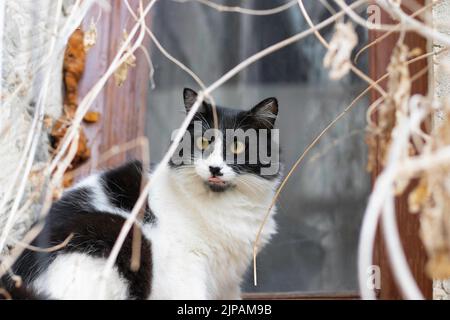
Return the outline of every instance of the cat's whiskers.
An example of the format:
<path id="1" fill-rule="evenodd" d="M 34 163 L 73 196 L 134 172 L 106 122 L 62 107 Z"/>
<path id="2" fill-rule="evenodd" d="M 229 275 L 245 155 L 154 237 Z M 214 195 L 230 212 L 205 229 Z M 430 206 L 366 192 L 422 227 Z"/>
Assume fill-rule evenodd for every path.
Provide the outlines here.
<path id="1" fill-rule="evenodd" d="M 249 183 L 244 180 L 240 180 L 238 184 L 237 185 L 238 188 L 244 186 L 245 190 L 242 191 L 247 192 L 249 192 L 253 194 L 254 195 L 258 195 L 259 193 L 253 188 L 252 187 Z"/>
<path id="2" fill-rule="evenodd" d="M 245 180 L 241 180 L 240 182 L 247 186 L 249 191 L 255 194 L 256 195 L 261 194 L 262 189 L 257 185 L 256 185 Z"/>
<path id="3" fill-rule="evenodd" d="M 246 174 L 247 175 L 242 175 L 240 178 L 240 180 L 245 182 L 249 186 L 254 189 L 257 189 L 260 193 L 264 193 L 268 191 L 267 188 L 267 186 L 265 186 L 265 183 L 260 183 L 263 181 L 262 178 L 258 178 L 257 176 L 254 176 Z"/>

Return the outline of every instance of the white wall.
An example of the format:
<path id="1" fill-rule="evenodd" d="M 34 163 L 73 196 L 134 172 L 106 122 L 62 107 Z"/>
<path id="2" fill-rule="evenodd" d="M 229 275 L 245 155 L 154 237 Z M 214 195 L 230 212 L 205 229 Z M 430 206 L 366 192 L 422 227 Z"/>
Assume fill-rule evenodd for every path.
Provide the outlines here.
<path id="1" fill-rule="evenodd" d="M 40 91 L 44 72 L 37 72 L 36 69 L 48 52 L 52 33 L 55 23 L 56 10 L 58 10 L 58 1 L 52 0 L 3 0 L 4 4 L 4 16 L 2 46 L 1 98 L 0 127 L 0 200 L 3 199 L 6 189 L 11 185 L 12 177 L 18 169 L 19 160 L 23 151 L 35 109 L 34 105 L 37 100 L 37 96 Z M 45 110 L 47 114 L 57 119 L 62 109 L 62 53 L 57 60 L 50 61 L 51 78 Z M 18 220 L 14 229 L 14 234 L 18 235 L 24 232 L 34 220 L 38 209 L 34 203 L 29 206 L 23 207 L 18 216 Z M 49 158 L 47 135 L 45 131 L 37 149 L 35 161 L 36 166 Z M 10 211 L 11 201 L 0 213 L 0 234 L 4 228 L 6 219 Z M 64 0 L 59 27 L 61 27 L 72 0 Z M 28 180 L 25 199 L 29 199 L 32 191 L 40 191 Z"/>
<path id="2" fill-rule="evenodd" d="M 436 97 L 443 99 L 445 97 L 449 98 L 450 92 L 450 74 L 442 67 L 442 63 L 445 63 L 450 66 L 450 52 L 446 52 L 436 57 L 436 62 L 434 65 L 433 76 L 431 80 L 431 85 L 434 85 L 435 93 Z M 433 21 L 436 28 L 440 31 L 450 35 L 450 25 L 448 24 L 450 15 L 450 0 L 445 0 L 434 6 L 433 11 Z M 433 293 L 434 299 L 450 299 L 450 280 L 444 281 L 434 281 L 434 288 Z M 443 48 L 437 43 L 433 43 L 434 50 L 437 51 Z M 441 63 L 441 66 L 437 65 Z"/>

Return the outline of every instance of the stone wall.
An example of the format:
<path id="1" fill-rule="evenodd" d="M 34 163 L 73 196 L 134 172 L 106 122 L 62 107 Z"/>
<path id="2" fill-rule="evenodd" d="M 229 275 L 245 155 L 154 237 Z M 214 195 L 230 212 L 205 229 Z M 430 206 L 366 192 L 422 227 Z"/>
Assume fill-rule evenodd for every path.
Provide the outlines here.
<path id="1" fill-rule="evenodd" d="M 10 186 L 14 173 L 24 168 L 17 168 L 26 143 L 27 137 L 35 112 L 35 107 L 43 81 L 43 73 L 49 71 L 51 75 L 45 107 L 45 113 L 54 118 L 59 117 L 62 109 L 62 72 L 63 52 L 58 54 L 58 58 L 48 62 L 49 69 L 41 68 L 43 60 L 50 50 L 50 42 L 55 25 L 56 18 L 56 11 L 59 10 L 58 1 L 50 0 L 2 0 L 4 16 L 2 47 L 1 97 L 0 128 L 0 202 L 3 198 L 6 189 Z M 23 233 L 34 221 L 38 211 L 35 203 L 22 202 L 14 230 L 15 235 Z M 49 146 L 45 127 L 36 154 L 34 165 L 38 166 L 49 158 Z M 58 30 L 62 27 L 68 14 L 72 0 L 64 0 Z M 11 200 L 0 213 L 0 234 L 4 228 L 7 217 L 11 207 Z M 24 199 L 33 191 L 32 185 L 28 182 Z M 17 192 L 16 186 L 13 196 Z"/>
<path id="2" fill-rule="evenodd" d="M 436 97 L 443 99 L 446 97 L 449 98 L 450 92 L 450 75 L 448 72 L 448 67 L 450 67 L 450 52 L 447 52 L 440 55 L 435 58 L 436 60 L 434 66 L 433 75 L 431 79 L 431 84 L 434 88 Z M 433 11 L 433 21 L 437 30 L 450 35 L 450 26 L 448 23 L 450 15 L 450 0 L 445 0 L 434 6 Z M 434 282 L 434 286 L 433 293 L 434 299 L 442 300 L 450 299 L 450 280 L 442 281 L 438 280 Z M 443 47 L 437 43 L 433 43 L 434 51 L 440 50 Z M 447 64 L 447 68 L 441 66 L 443 63 Z M 439 121 L 439 117 L 436 117 L 436 121 Z"/>

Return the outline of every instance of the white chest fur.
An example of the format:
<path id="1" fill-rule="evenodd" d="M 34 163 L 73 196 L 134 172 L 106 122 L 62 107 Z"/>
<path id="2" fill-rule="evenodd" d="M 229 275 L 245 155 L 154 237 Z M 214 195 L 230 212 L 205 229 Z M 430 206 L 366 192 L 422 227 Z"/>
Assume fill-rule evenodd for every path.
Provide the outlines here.
<path id="1" fill-rule="evenodd" d="M 152 185 L 149 197 L 149 203 L 156 220 L 155 224 L 144 224 L 143 235 L 151 241 L 152 255 L 152 278 L 150 299 L 239 299 L 242 278 L 251 261 L 254 241 L 272 200 L 276 183 L 256 177 L 243 177 L 240 184 L 238 180 L 235 188 L 222 193 L 212 192 L 205 187 L 201 179 L 185 172 L 179 172 L 160 165 L 150 179 Z M 99 297 L 98 286 L 106 259 L 93 257 L 86 253 L 76 253 L 59 255 L 33 284 L 35 290 L 56 299 L 91 299 L 96 298 L 123 299 L 128 296 L 127 281 L 115 270 L 108 284 L 108 297 Z M 86 179 L 74 188 L 88 188 L 93 200 L 88 204 L 101 212 L 106 212 L 127 218 L 129 212 L 114 207 L 106 197 L 98 174 Z M 263 247 L 275 230 L 273 210 L 262 233 L 259 248 Z"/>
<path id="2" fill-rule="evenodd" d="M 260 181 L 258 191 L 242 190 L 239 185 L 234 189 L 221 193 L 215 193 L 205 188 L 200 179 L 184 179 L 165 166 L 160 166 L 151 177 L 152 187 L 149 198 L 151 208 L 157 219 L 156 225 L 147 228 L 145 234 L 152 241 L 153 277 L 151 299 L 238 299 L 240 295 L 240 285 L 245 271 L 250 264 L 255 238 L 272 199 L 275 182 Z M 275 232 L 275 224 L 272 212 L 262 233 L 260 248 L 264 245 Z"/>

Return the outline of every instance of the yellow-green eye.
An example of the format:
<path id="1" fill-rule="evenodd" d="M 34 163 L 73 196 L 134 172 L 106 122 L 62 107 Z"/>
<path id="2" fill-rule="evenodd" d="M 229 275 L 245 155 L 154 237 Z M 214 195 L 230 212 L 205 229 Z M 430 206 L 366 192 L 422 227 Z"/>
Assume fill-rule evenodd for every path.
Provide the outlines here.
<path id="1" fill-rule="evenodd" d="M 235 141 L 232 145 L 231 143 L 231 152 L 235 154 L 241 154 L 245 149 L 245 144 L 243 142 L 239 141 Z"/>
<path id="2" fill-rule="evenodd" d="M 199 137 L 196 142 L 197 146 L 200 150 L 204 150 L 208 147 L 210 143 L 207 139 L 203 137 Z"/>

